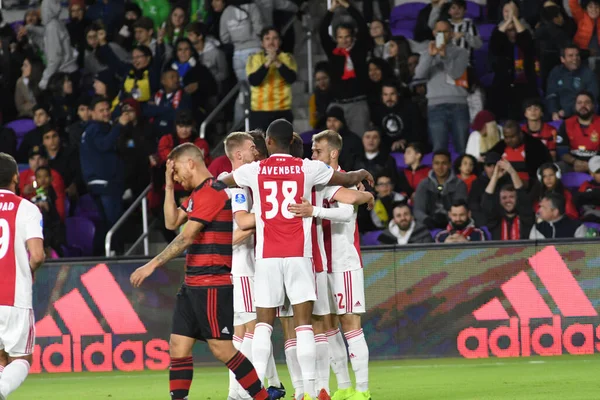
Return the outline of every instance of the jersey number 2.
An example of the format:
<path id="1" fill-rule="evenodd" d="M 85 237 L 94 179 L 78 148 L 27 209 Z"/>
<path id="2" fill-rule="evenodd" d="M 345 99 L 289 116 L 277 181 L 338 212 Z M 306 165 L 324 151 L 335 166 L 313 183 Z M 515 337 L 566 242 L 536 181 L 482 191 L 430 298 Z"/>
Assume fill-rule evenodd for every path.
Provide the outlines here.
<path id="1" fill-rule="evenodd" d="M 277 197 L 279 187 L 278 182 L 272 181 L 264 181 L 263 186 L 264 190 L 269 190 L 269 194 L 265 198 L 266 201 L 272 205 L 271 209 L 265 212 L 265 219 L 272 219 L 276 217 L 280 210 L 284 218 L 291 219 L 295 216 L 288 210 L 289 204 L 295 204 L 295 199 L 297 192 L 297 182 L 293 181 L 285 181 L 281 182 L 281 189 L 284 199 L 280 206 Z"/>
<path id="2" fill-rule="evenodd" d="M 8 222 L 6 219 L 0 219 L 0 259 L 4 258 L 8 251 L 10 242 L 10 230 Z"/>

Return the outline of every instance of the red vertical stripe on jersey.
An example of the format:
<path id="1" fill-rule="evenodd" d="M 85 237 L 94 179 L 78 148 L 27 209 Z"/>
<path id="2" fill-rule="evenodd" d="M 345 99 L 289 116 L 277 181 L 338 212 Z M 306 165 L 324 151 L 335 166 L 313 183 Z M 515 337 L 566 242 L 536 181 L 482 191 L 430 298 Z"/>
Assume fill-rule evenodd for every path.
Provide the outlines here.
<path id="1" fill-rule="evenodd" d="M 16 225 L 16 217 L 21 199 L 14 194 L 2 193 L 0 196 L 0 202 L 4 203 L 9 209 L 8 204 L 13 204 L 12 210 L 0 211 L 0 305 L 5 306 L 14 306 L 15 303 L 17 263 L 15 249 Z"/>
<path id="2" fill-rule="evenodd" d="M 328 261 L 327 266 L 327 272 L 330 273 L 332 272 L 332 266 L 333 262 L 332 255 L 332 238 L 331 225 L 331 221 L 323 219 L 322 221 L 323 237 L 326 257 Z"/>

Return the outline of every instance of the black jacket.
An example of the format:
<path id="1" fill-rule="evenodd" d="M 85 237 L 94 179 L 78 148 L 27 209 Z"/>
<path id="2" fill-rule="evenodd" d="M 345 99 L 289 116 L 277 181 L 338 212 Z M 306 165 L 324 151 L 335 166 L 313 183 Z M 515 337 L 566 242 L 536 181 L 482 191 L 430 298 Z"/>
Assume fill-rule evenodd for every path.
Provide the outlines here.
<path id="1" fill-rule="evenodd" d="M 507 218 L 505 210 L 500 206 L 499 202 L 498 193 L 492 195 L 484 192 L 481 201 L 481 207 L 487 218 L 486 224 L 490 231 L 493 240 L 501 240 L 502 220 Z M 516 210 L 520 223 L 520 239 L 528 239 L 532 227 L 535 221 L 533 210 L 531 205 L 531 201 L 525 190 L 522 188 L 517 191 L 517 197 Z M 510 219 L 511 226 L 514 219 Z"/>
<path id="2" fill-rule="evenodd" d="M 0 152 L 3 152 L 12 155 L 13 157 L 16 156 L 17 150 L 17 142 L 15 133 L 12 129 L 4 127 L 0 127 Z"/>
<path id="3" fill-rule="evenodd" d="M 514 47 L 515 45 L 520 49 L 523 56 L 524 71 L 527 81 L 526 86 L 536 89 L 537 79 L 535 69 L 535 50 L 533 38 L 531 34 L 528 30 L 518 33 L 514 44 L 509 41 L 508 36 L 504 33 L 500 32 L 498 28 L 495 28 L 491 36 L 489 44 L 489 51 L 492 58 L 493 71 L 494 73 L 493 85 L 497 87 L 506 88 L 515 82 L 515 54 Z"/>
<path id="4" fill-rule="evenodd" d="M 566 23 L 562 26 L 558 26 L 551 22 L 542 22 L 539 27 L 535 30 L 534 36 L 537 55 L 540 62 L 540 71 L 544 90 L 547 78 L 554 66 L 561 64 L 560 57 L 560 50 L 565 44 L 570 42 L 574 32 L 570 33 L 567 28 Z"/>
<path id="5" fill-rule="evenodd" d="M 419 13 L 417 17 L 416 24 L 414 30 L 414 40 L 418 42 L 434 40 L 432 29 L 428 26 L 428 22 L 432 9 L 432 4 L 427 4 Z M 449 18 L 448 10 L 452 4 L 448 2 L 443 5 L 440 14 L 440 19 L 445 19 Z"/>
<path id="6" fill-rule="evenodd" d="M 394 142 L 403 139 L 408 143 L 415 142 L 427 142 L 427 136 L 422 134 L 424 132 L 422 123 L 419 112 L 415 104 L 409 100 L 403 101 L 399 98 L 399 102 L 393 107 L 388 107 L 383 103 L 374 109 L 374 113 L 372 120 L 376 126 L 380 128 L 383 134 L 382 141 L 382 147 L 387 148 Z"/>
<path id="7" fill-rule="evenodd" d="M 538 139 L 526 134 L 523 134 L 523 140 L 525 147 L 525 162 L 528 174 L 531 182 L 535 182 L 537 178 L 537 170 L 543 163 L 553 162 L 551 156 L 547 147 Z M 489 152 L 495 152 L 502 155 L 506 149 L 506 145 L 504 141 L 499 141 Z"/>
<path id="8" fill-rule="evenodd" d="M 471 187 L 471 190 L 468 195 L 468 203 L 469 209 L 476 224 L 476 226 L 487 226 L 487 217 L 486 213 L 483 209 L 482 204 L 483 197 L 486 188 L 490 181 L 490 180 L 484 172 L 474 181 Z M 501 187 L 510 182 L 510 177 L 505 174 L 498 182 L 496 186 L 495 196 L 497 197 Z"/>

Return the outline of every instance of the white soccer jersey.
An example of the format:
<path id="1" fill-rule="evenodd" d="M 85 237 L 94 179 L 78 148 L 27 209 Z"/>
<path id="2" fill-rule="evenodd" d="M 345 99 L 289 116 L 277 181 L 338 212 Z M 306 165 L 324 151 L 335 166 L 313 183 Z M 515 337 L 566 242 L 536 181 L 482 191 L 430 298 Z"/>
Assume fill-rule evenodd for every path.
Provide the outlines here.
<path id="1" fill-rule="evenodd" d="M 323 162 L 297 158 L 284 154 L 275 154 L 264 160 L 244 165 L 232 172 L 238 186 L 248 187 L 252 190 L 256 220 L 256 258 L 312 257 L 311 227 L 312 218 L 296 218 L 288 209 L 290 204 L 301 203 L 302 198 L 311 199 L 311 191 L 314 185 L 326 185 L 330 180 L 335 171 Z"/>
<path id="2" fill-rule="evenodd" d="M 250 276 L 254 276 L 255 270 L 255 258 L 254 254 L 255 242 L 255 235 L 253 234 L 240 243 L 233 245 L 232 254 L 232 265 L 231 272 L 233 277 Z M 234 214 L 241 211 L 250 212 L 252 208 L 252 199 L 248 188 L 234 188 L 230 189 L 231 197 L 232 213 Z M 233 230 L 239 229 L 234 217 L 233 222 Z"/>
<path id="3" fill-rule="evenodd" d="M 37 206 L 7 190 L 0 190 L 0 305 L 31 309 L 32 305 L 32 275 L 26 245 L 26 241 L 33 238 L 43 238 L 43 224 L 42 215 Z"/>

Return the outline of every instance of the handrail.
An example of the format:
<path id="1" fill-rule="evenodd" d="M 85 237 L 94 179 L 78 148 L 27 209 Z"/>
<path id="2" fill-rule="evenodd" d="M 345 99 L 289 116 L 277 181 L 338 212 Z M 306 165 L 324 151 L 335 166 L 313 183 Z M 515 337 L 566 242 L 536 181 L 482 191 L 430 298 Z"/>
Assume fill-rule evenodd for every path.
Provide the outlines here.
<path id="1" fill-rule="evenodd" d="M 114 234 L 125 222 L 137 208 L 141 202 L 142 208 L 142 220 L 143 230 L 142 234 L 128 251 L 126 255 L 130 254 L 133 248 L 137 247 L 137 246 L 142 239 L 144 243 L 144 254 L 146 257 L 149 253 L 148 226 L 148 209 L 146 197 L 152 187 L 150 183 L 125 212 L 111 228 L 107 233 L 105 239 L 105 257 L 111 257 L 111 241 Z"/>
<path id="2" fill-rule="evenodd" d="M 230 101 L 233 97 L 237 95 L 240 90 L 247 90 L 243 82 L 237 82 L 231 90 L 222 98 L 220 102 L 203 121 L 200 127 L 199 137 L 204 139 L 206 134 L 206 129 L 209 123 L 210 123 L 217 117 L 220 112 Z M 247 111 L 244 118 L 246 119 L 245 123 L 248 131 L 249 121 L 249 116 Z"/>

